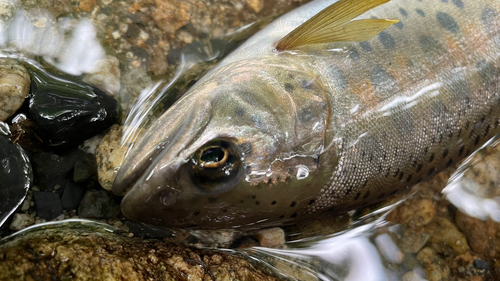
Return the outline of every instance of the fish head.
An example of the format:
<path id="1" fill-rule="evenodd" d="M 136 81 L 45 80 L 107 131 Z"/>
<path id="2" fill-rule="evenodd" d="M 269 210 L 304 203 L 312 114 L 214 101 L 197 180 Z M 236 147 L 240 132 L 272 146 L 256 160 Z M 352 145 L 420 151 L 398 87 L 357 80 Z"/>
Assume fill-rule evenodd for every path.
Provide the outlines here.
<path id="1" fill-rule="evenodd" d="M 318 167 L 322 165 L 326 130 L 327 126 L 328 106 L 322 94 L 320 82 L 302 72 L 285 69 L 278 76 L 289 76 L 286 83 L 279 82 L 267 72 L 265 65 L 260 65 L 262 72 L 256 70 L 248 71 L 248 66 L 231 69 L 195 87 L 161 116 L 145 134 L 125 161 L 115 180 L 113 189 L 116 194 L 125 195 L 121 205 L 124 215 L 135 220 L 151 224 L 173 227 L 206 229 L 243 228 L 289 221 L 294 219 L 305 205 L 311 204 L 322 185 L 331 175 L 327 172 L 320 173 Z M 293 88 L 305 93 L 290 95 Z"/>

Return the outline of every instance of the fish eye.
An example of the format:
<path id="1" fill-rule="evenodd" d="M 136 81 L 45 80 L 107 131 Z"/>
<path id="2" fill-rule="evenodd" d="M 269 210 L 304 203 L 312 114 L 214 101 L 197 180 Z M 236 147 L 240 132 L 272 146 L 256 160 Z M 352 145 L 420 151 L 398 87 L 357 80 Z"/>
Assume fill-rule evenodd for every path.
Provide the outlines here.
<path id="1" fill-rule="evenodd" d="M 232 188 L 241 178 L 243 174 L 242 170 L 241 156 L 238 148 L 233 142 L 226 140 L 213 140 L 201 147 L 192 155 L 190 163 L 190 177 L 192 181 L 199 190 L 209 193 L 220 193 Z"/>

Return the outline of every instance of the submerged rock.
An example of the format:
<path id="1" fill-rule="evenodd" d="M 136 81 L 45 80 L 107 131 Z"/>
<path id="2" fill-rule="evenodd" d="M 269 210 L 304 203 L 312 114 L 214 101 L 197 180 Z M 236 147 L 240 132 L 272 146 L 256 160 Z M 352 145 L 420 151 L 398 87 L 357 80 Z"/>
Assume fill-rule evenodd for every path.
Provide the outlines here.
<path id="1" fill-rule="evenodd" d="M 11 143 L 6 137 L 0 136 L 0 218 L 0 228 L 9 217 L 17 208 L 22 202 L 26 196 L 27 192 L 33 181 L 33 175 L 31 166 L 28 157 L 24 151 L 19 145 Z"/>
<path id="2" fill-rule="evenodd" d="M 138 280 L 250 280 L 259 281 L 275 279 L 242 258 L 229 252 L 220 252 L 186 247 L 155 240 L 146 241 L 135 238 L 130 238 L 109 232 L 115 229 L 109 226 L 104 227 L 92 222 L 80 223 L 59 222 L 52 228 L 38 227 L 21 235 L 17 235 L 0 245 L 0 280 Z"/>
<path id="3" fill-rule="evenodd" d="M 0 59 L 0 121 L 4 121 L 15 113 L 20 108 L 28 94 L 30 89 L 30 76 L 25 68 L 15 60 L 11 59 Z"/>
<path id="4" fill-rule="evenodd" d="M 117 101 L 100 90 L 91 86 L 83 85 L 38 71 L 36 72 L 32 71 L 31 74 L 35 83 L 32 83 L 32 95 L 29 106 L 29 115 L 36 125 L 39 134 L 47 144 L 55 146 L 69 143 L 73 143 L 82 141 L 93 136 L 117 122 L 118 118 L 118 105 Z"/>

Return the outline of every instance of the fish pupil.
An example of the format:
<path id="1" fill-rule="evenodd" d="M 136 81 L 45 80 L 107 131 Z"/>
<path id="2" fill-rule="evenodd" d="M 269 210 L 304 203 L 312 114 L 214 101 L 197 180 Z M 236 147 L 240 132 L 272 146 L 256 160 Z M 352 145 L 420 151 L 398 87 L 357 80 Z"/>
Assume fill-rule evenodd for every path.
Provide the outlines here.
<path id="1" fill-rule="evenodd" d="M 201 160 L 204 162 L 217 162 L 221 161 L 224 157 L 225 156 L 225 152 L 221 147 L 217 147 L 215 148 L 210 148 L 204 151 L 201 156 L 200 159 Z"/>

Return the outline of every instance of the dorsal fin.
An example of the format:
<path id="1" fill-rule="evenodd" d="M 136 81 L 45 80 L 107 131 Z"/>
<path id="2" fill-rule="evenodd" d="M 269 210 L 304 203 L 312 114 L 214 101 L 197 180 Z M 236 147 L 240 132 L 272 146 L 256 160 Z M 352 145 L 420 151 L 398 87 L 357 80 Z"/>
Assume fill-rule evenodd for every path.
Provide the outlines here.
<path id="1" fill-rule="evenodd" d="M 320 12 L 302 24 L 278 41 L 276 48 L 279 51 L 295 49 L 301 46 L 312 44 L 346 41 L 365 41 L 369 39 L 391 25 L 400 21 L 392 19 L 366 19 L 350 21 L 358 16 L 374 8 L 390 1 L 391 0 L 341 0 L 324 9 Z"/>

